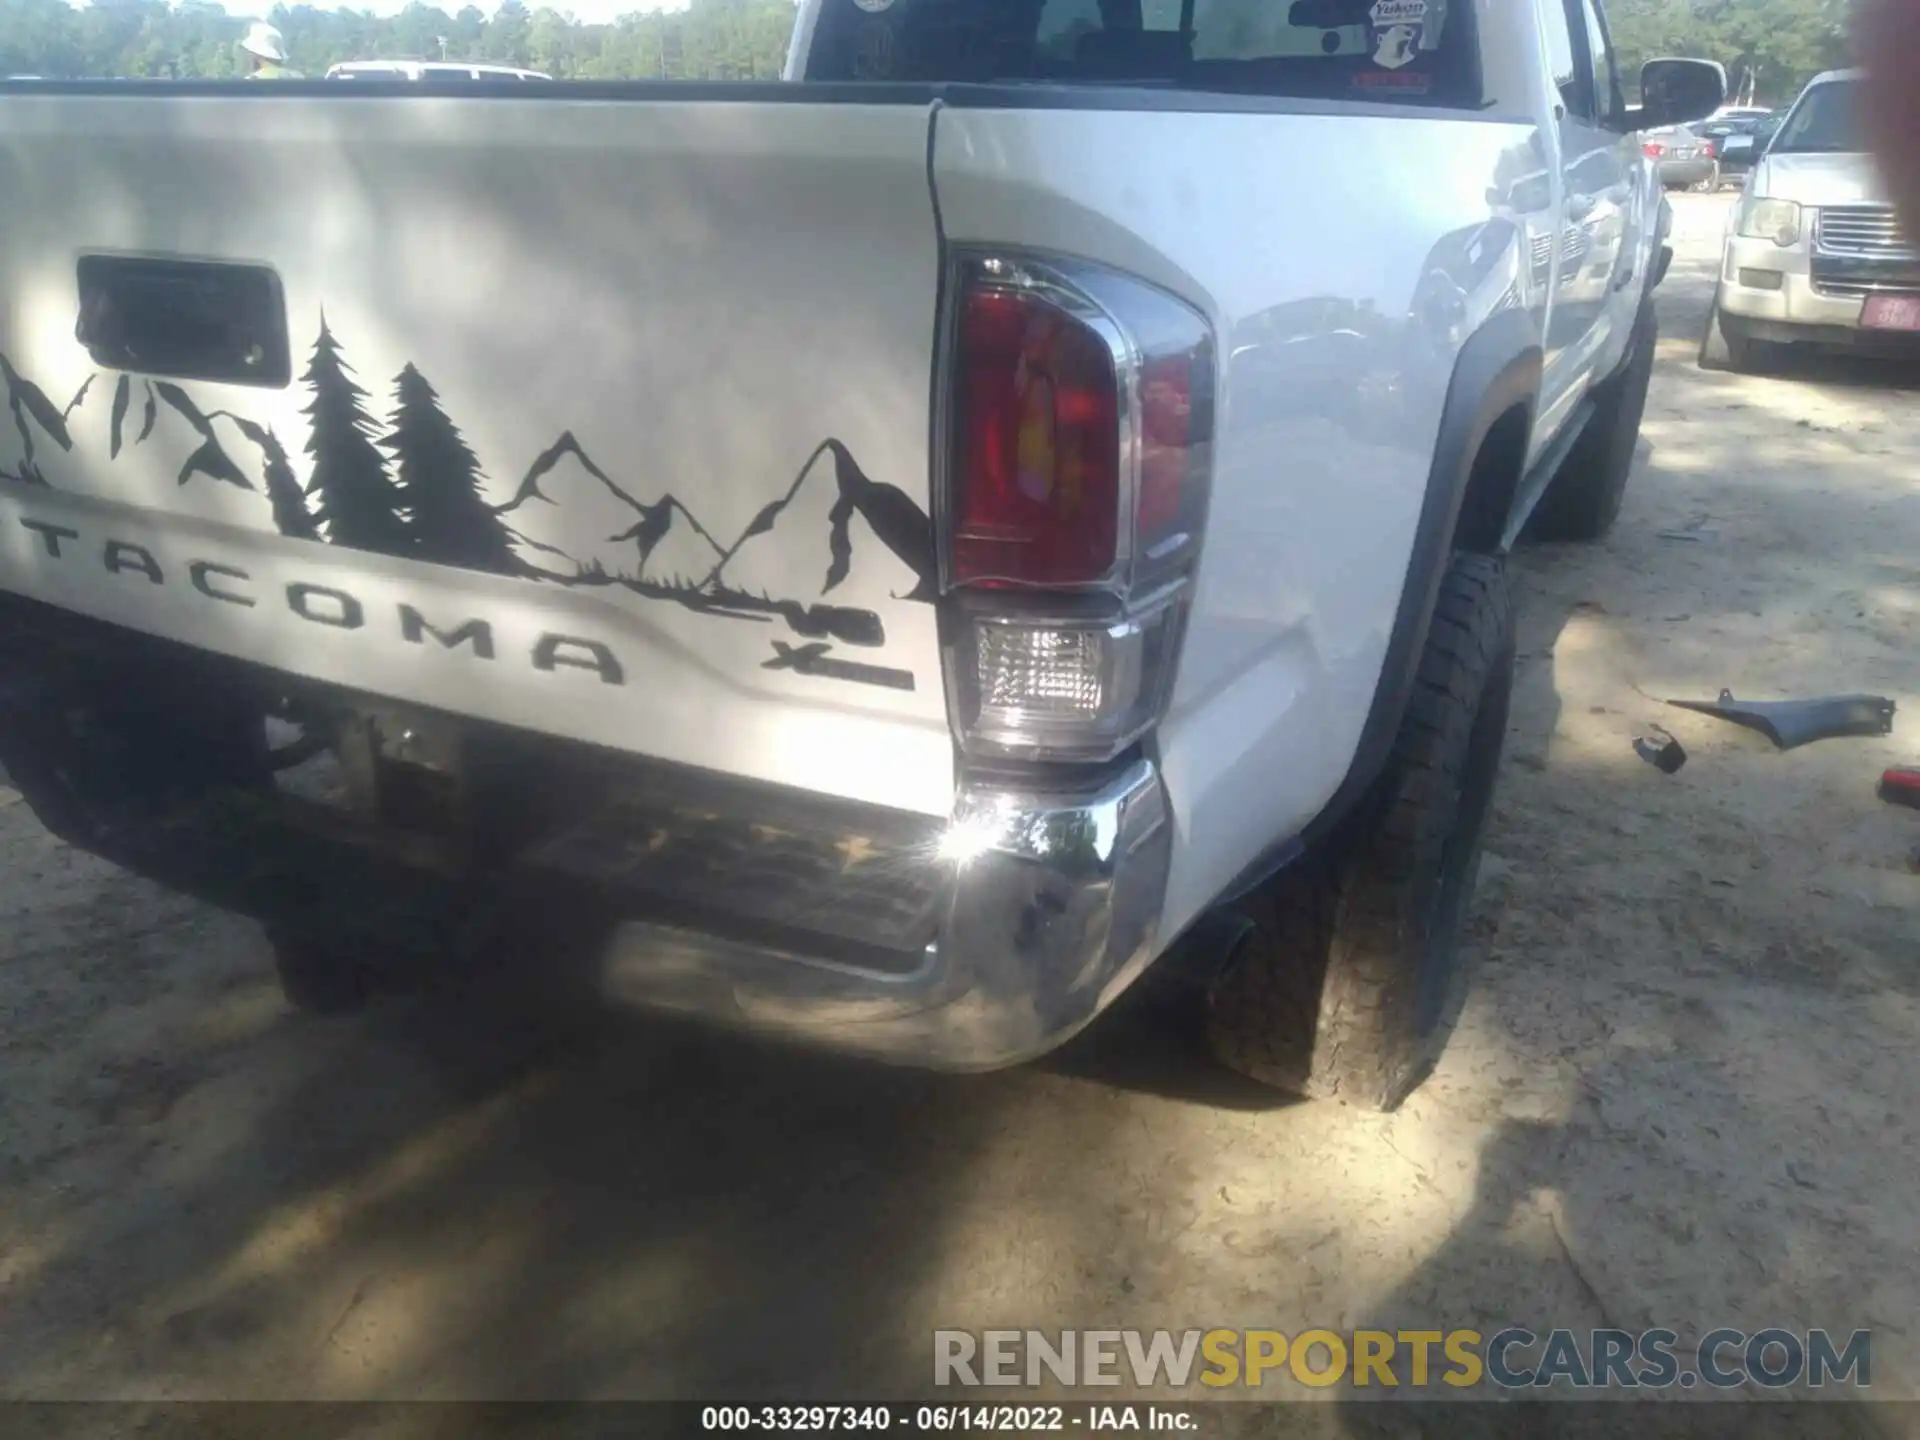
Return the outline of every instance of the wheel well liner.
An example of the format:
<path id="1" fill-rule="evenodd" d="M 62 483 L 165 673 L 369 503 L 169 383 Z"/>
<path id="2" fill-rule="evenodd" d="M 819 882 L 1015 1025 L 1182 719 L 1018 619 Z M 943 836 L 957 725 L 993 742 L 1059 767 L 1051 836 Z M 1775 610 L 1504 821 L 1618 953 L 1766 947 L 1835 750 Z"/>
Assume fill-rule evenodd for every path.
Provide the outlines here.
<path id="1" fill-rule="evenodd" d="M 1505 532 L 1525 474 L 1532 422 L 1529 404 L 1518 401 L 1493 421 L 1477 449 L 1456 525 L 1452 549 L 1487 554 L 1501 553 Z"/>

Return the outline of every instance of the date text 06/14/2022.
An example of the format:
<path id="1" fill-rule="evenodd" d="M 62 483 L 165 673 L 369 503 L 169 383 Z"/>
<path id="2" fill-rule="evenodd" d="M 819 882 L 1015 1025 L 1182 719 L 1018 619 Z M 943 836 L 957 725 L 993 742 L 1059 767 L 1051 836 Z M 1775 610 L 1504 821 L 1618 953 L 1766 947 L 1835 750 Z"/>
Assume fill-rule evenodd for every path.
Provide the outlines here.
<path id="1" fill-rule="evenodd" d="M 1076 1431 L 1091 1434 L 1127 1432 L 1192 1433 L 1200 1429 L 1199 1418 L 1190 1407 L 1125 1403 L 1061 1405 L 995 1405 L 989 1404 L 706 1406 L 701 1410 L 702 1431 L 766 1432 L 885 1431 L 896 1429 L 911 1433 L 967 1432 L 1021 1434 Z"/>

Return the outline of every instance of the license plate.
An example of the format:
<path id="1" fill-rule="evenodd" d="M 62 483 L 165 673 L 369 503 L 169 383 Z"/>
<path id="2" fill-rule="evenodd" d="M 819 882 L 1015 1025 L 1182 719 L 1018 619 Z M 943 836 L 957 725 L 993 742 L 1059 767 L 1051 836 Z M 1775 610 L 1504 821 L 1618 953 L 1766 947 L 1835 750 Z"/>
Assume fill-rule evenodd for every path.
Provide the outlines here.
<path id="1" fill-rule="evenodd" d="M 1865 303 L 1861 324 L 1868 329 L 1920 332 L 1920 296 L 1894 295 L 1871 296 Z"/>

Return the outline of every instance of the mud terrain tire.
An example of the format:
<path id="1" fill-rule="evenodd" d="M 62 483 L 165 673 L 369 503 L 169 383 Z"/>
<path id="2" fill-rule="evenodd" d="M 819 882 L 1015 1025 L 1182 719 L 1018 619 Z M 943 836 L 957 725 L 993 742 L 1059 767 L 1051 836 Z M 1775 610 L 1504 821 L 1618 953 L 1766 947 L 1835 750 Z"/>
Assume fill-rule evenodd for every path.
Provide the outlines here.
<path id="1" fill-rule="evenodd" d="M 1658 320 L 1651 297 L 1642 303 L 1622 367 L 1602 384 L 1593 415 L 1546 491 L 1529 525 L 1530 538 L 1550 542 L 1592 542 L 1604 537 L 1617 519 L 1630 473 L 1646 406 L 1658 340 Z"/>
<path id="2" fill-rule="evenodd" d="M 1206 1022 L 1210 1048 L 1225 1065 L 1263 1083 L 1311 1098 L 1335 1099 L 1370 1110 L 1394 1110 L 1428 1074 L 1443 1047 L 1462 993 L 1457 944 L 1477 876 L 1481 840 L 1504 742 L 1515 661 L 1514 627 L 1504 568 L 1496 558 L 1458 554 L 1444 580 L 1415 686 L 1388 767 L 1369 798 L 1330 841 L 1285 870 L 1246 903 L 1251 925 L 1209 990 Z"/>

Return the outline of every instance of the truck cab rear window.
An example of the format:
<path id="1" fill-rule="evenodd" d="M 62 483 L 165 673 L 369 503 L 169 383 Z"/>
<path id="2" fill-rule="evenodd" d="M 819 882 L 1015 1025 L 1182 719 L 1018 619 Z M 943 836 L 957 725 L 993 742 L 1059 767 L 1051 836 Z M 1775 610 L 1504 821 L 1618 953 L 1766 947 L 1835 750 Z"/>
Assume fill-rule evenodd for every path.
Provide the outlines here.
<path id="1" fill-rule="evenodd" d="M 1479 104 L 1479 68 L 1471 5 L 1462 0 L 1059 0 L 825 0 L 804 70 L 806 80 L 928 83 L 1141 85 L 1326 99 L 1372 99 L 1466 106 Z"/>

